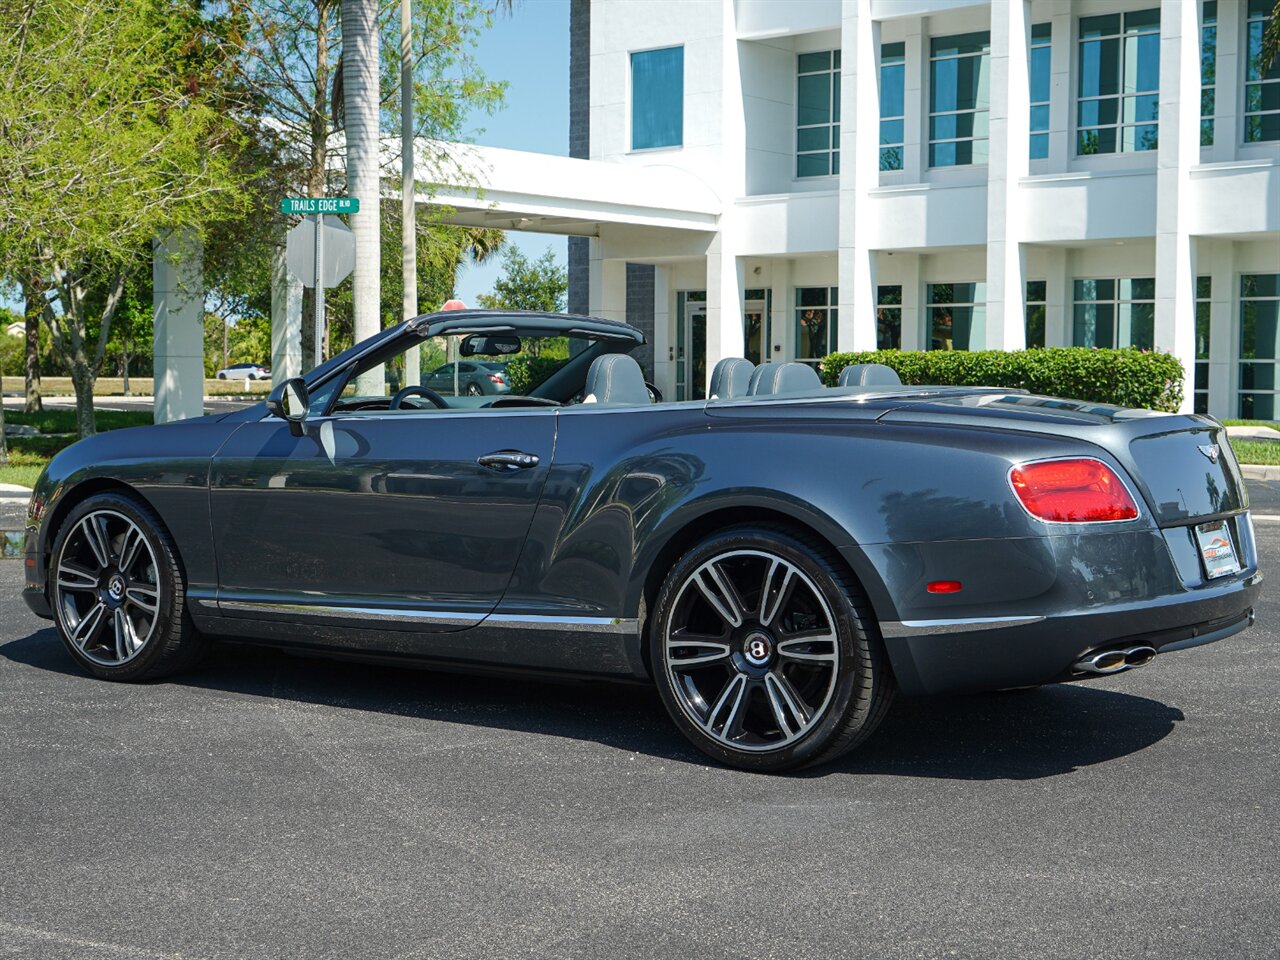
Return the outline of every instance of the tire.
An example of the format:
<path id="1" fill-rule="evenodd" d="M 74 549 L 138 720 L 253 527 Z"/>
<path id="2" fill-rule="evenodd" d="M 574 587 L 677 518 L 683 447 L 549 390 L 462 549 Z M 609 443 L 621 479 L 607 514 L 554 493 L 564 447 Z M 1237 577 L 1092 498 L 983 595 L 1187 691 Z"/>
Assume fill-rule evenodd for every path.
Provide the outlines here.
<path id="1" fill-rule="evenodd" d="M 888 710 L 896 689 L 870 605 L 839 557 L 828 546 L 783 527 L 756 525 L 731 528 L 709 536 L 685 553 L 670 571 L 656 601 L 649 631 L 649 651 L 660 696 L 677 727 L 703 753 L 729 766 L 760 772 L 779 772 L 828 762 L 859 745 L 872 734 Z"/>
<path id="2" fill-rule="evenodd" d="M 225 380 L 227 379 L 227 375 L 224 373 L 218 373 L 217 375 L 217 379 L 226 381 Z"/>
<path id="3" fill-rule="evenodd" d="M 50 562 L 50 599 L 59 635 L 73 659 L 88 671 L 101 678 L 118 681 L 145 681 L 171 675 L 193 666 L 212 644 L 193 625 L 185 607 L 185 577 L 176 547 L 161 521 L 148 506 L 127 494 L 105 493 L 90 497 L 72 509 L 56 536 Z"/>
<path id="4" fill-rule="evenodd" d="M 469 396 L 475 397 L 483 395 L 484 392 L 480 386 L 476 383 L 472 383 L 467 386 L 465 393 Z"/>

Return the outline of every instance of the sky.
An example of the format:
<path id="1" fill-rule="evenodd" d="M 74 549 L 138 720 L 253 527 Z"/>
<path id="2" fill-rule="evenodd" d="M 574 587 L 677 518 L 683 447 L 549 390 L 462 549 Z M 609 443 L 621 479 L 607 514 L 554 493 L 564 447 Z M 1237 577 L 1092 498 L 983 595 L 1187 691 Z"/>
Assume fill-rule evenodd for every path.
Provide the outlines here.
<path id="1" fill-rule="evenodd" d="M 506 102 L 502 110 L 491 116 L 480 114 L 470 118 L 476 144 L 564 155 L 568 152 L 568 112 L 569 0 L 517 0 L 513 14 L 496 18 L 494 26 L 480 38 L 476 51 L 477 59 L 489 78 L 508 81 Z M 490 292 L 502 269 L 497 261 L 485 265 L 464 267 L 459 276 L 456 294 L 471 307 L 477 294 Z M 508 231 L 507 238 L 531 258 L 541 255 L 550 245 L 563 265 L 567 255 L 567 241 L 564 237 Z"/>

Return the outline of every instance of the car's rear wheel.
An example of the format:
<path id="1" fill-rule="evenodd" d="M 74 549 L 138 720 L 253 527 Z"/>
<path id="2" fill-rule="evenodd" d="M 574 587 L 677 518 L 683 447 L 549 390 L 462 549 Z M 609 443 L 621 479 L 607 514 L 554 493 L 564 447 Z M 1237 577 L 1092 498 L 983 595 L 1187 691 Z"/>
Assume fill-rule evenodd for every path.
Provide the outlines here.
<path id="1" fill-rule="evenodd" d="M 185 579 L 175 546 L 160 520 L 145 504 L 123 494 L 105 493 L 88 498 L 74 508 L 63 523 L 54 544 L 50 566 L 50 598 L 60 636 L 73 658 L 92 673 L 111 680 L 146 680 L 168 675 L 192 665 L 207 648 L 208 642 L 195 628 L 185 610 Z"/>
<path id="2" fill-rule="evenodd" d="M 217 379 L 222 380 L 227 380 L 227 375 L 221 372 L 217 374 Z"/>
<path id="3" fill-rule="evenodd" d="M 466 395 L 474 397 L 483 395 L 483 390 L 477 383 L 470 383 L 466 389 Z"/>
<path id="4" fill-rule="evenodd" d="M 677 727 L 705 754 L 730 765 L 758 771 L 781 771 L 828 761 L 858 745 L 872 733 L 887 710 L 895 689 L 874 620 L 862 592 L 840 560 L 828 547 L 780 527 L 738 527 L 709 536 L 687 552 L 672 568 L 660 592 L 649 633 L 650 651 L 660 694 Z"/>

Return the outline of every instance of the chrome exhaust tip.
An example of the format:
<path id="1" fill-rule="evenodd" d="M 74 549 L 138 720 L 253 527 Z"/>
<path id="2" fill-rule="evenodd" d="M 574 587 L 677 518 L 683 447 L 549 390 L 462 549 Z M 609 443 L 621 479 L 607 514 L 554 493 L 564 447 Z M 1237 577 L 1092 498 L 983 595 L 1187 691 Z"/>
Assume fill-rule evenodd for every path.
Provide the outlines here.
<path id="1" fill-rule="evenodd" d="M 1123 651 L 1124 659 L 1127 666 L 1132 667 L 1137 667 L 1145 665 L 1149 663 L 1155 658 L 1157 651 L 1152 647 L 1148 645 L 1139 645 L 1127 649 Z"/>
<path id="2" fill-rule="evenodd" d="M 1126 651 L 1120 650 L 1108 650 L 1095 652 L 1077 661 L 1073 666 L 1074 672 L 1107 675 L 1119 672 L 1129 667 L 1126 657 Z"/>

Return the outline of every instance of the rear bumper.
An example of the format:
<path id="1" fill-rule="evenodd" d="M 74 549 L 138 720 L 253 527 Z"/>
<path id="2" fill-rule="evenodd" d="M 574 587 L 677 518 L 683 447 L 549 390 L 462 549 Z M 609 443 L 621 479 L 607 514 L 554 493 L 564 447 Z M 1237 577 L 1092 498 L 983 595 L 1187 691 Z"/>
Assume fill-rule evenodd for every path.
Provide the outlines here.
<path id="1" fill-rule="evenodd" d="M 1107 605 L 1092 611 L 1065 615 L 884 622 L 880 626 L 900 690 L 909 695 L 970 692 L 1082 679 L 1070 666 L 1087 653 L 1100 649 L 1146 644 L 1163 653 L 1211 643 L 1239 632 L 1251 626 L 1264 575 L 1257 571 L 1218 586 L 1137 602 Z"/>

